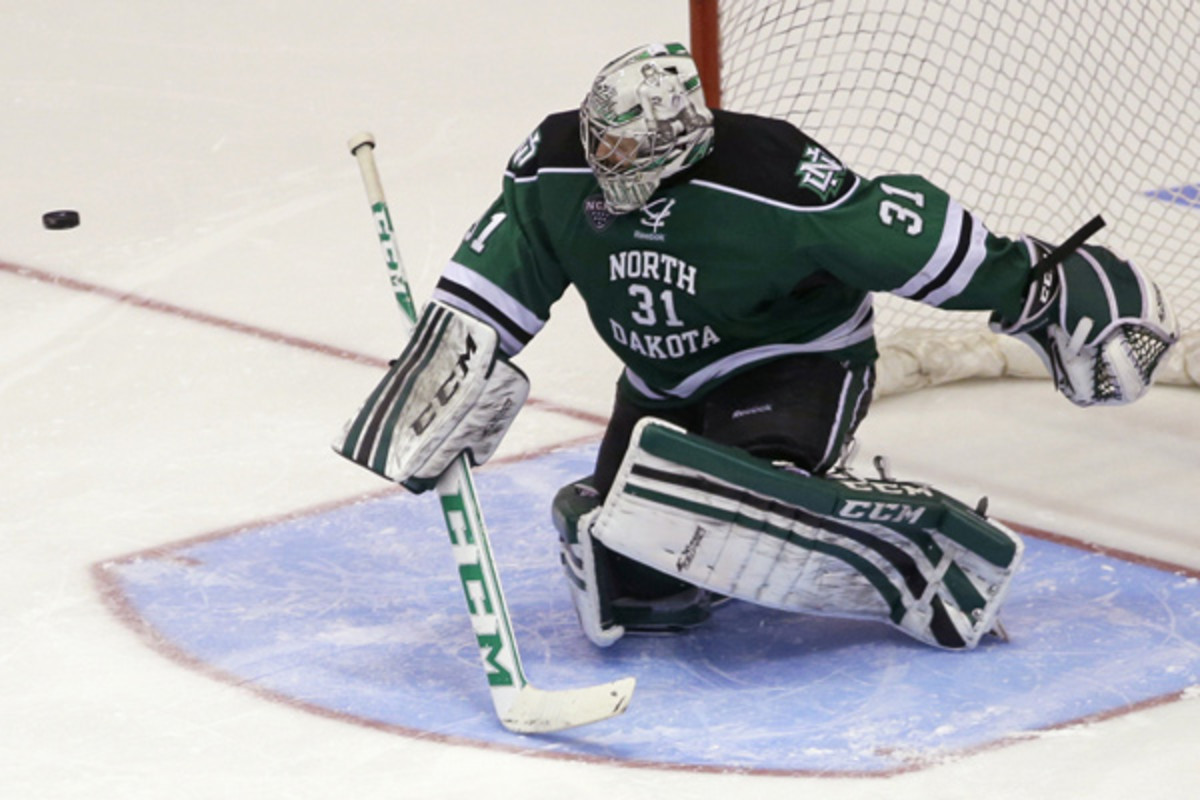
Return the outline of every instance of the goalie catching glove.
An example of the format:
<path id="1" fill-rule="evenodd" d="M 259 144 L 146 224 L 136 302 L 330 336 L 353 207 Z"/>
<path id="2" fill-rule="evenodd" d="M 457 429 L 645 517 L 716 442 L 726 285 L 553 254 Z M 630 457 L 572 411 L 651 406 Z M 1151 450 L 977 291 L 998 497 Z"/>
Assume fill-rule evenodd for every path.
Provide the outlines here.
<path id="1" fill-rule="evenodd" d="M 431 302 L 424 308 L 408 344 L 332 446 L 338 453 L 364 467 L 417 493 L 433 487 L 437 480 L 459 455 L 465 454 L 474 467 L 485 462 L 493 454 L 528 396 L 529 382 L 523 373 L 498 355 L 498 335 L 491 326 L 441 303 Z"/>
<path id="2" fill-rule="evenodd" d="M 1035 266 L 1024 307 L 1017 321 L 1007 321 L 994 314 L 990 326 L 997 332 L 1011 335 L 1029 345 L 1047 366 L 1059 391 L 1077 405 L 1120 405 L 1136 401 L 1150 388 L 1155 374 L 1179 335 L 1175 318 L 1159 287 L 1139 270 L 1104 247 L 1084 244 L 1051 269 L 1040 269 L 1035 265 L 1051 250 L 1045 243 L 1025 236 L 1024 240 Z"/>

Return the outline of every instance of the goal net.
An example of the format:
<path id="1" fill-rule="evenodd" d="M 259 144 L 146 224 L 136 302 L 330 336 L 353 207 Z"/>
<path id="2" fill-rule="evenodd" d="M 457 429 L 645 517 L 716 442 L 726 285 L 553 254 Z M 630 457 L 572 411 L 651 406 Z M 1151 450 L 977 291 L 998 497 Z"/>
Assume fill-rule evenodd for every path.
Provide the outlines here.
<path id="1" fill-rule="evenodd" d="M 860 175 L 917 172 L 947 190 L 996 232 L 1010 237 L 1024 233 L 1059 242 L 1097 213 L 1109 223 L 1095 238 L 1145 269 L 1164 289 L 1186 336 L 1160 375 L 1160 382 L 1200 384 L 1200 97 L 1200 62 L 1191 56 L 1200 35 L 1200 10 L 1181 0 L 1128 4 L 1122 0 L 1069 3 L 1062 0 L 773 0 L 691 0 L 693 49 L 711 105 L 786 118 L 821 142 Z M 985 313 L 944 312 L 885 294 L 876 296 L 882 394 L 968 377 L 1046 375 L 1039 360 L 1021 343 L 988 332 Z"/>

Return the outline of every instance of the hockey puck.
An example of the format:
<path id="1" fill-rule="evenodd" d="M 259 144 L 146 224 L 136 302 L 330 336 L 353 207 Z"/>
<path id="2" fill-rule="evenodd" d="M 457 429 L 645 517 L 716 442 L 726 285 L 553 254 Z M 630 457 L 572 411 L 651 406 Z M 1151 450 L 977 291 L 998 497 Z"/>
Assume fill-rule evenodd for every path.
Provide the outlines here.
<path id="1" fill-rule="evenodd" d="M 44 213 L 42 217 L 43 226 L 48 229 L 57 230 L 74 228 L 80 224 L 80 217 L 78 212 L 74 210 L 55 210 Z"/>

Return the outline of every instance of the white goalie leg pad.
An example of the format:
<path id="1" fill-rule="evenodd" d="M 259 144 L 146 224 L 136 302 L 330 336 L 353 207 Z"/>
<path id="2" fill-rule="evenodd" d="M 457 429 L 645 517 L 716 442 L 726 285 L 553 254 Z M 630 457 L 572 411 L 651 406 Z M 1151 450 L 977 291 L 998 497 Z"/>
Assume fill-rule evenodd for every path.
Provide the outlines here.
<path id="1" fill-rule="evenodd" d="M 441 303 L 431 302 L 424 309 L 407 347 L 332 445 L 337 452 L 372 471 L 418 492 L 432 487 L 440 474 L 463 452 L 475 466 L 483 463 L 493 454 L 528 396 L 529 382 L 521 371 L 497 356 L 498 334 L 491 326 Z"/>
<path id="2" fill-rule="evenodd" d="M 591 642 L 600 647 L 609 647 L 624 636 L 625 629 L 611 621 L 611 611 L 601 593 L 601 577 L 597 568 L 595 547 L 589 532 L 590 520 L 600 508 L 599 496 L 590 484 L 581 481 L 569 485 L 560 490 L 552 508 L 553 521 L 559 535 L 560 558 L 567 580 L 568 589 L 582 630 Z"/>
<path id="3" fill-rule="evenodd" d="M 970 649 L 993 628 L 1023 553 L 1023 542 L 1010 530 L 927 485 L 885 480 L 819 478 L 779 469 L 733 448 L 722 447 L 653 418 L 639 422 L 615 483 L 592 525 L 591 534 L 615 551 L 714 592 L 782 610 L 885 621 L 927 644 L 953 649 Z"/>

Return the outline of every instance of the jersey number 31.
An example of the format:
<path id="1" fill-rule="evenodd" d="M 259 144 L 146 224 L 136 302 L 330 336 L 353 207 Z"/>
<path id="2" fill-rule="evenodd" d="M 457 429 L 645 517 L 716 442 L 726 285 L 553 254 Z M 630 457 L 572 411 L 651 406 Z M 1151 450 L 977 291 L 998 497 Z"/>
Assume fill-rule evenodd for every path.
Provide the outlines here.
<path id="1" fill-rule="evenodd" d="M 914 237 L 920 235 L 923 229 L 923 219 L 916 209 L 924 209 L 925 199 L 922 193 L 902 189 L 886 183 L 879 183 L 879 189 L 891 199 L 882 200 L 879 207 L 879 218 L 885 226 L 902 225 L 905 233 Z M 904 205 L 896 199 L 907 201 Z"/>

